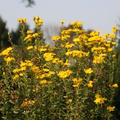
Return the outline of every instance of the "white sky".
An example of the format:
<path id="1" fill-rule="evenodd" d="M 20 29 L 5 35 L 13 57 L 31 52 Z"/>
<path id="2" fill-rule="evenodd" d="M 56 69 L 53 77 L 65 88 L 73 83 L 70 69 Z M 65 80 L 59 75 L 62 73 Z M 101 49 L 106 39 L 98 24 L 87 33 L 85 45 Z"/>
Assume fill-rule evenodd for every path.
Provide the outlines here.
<path id="1" fill-rule="evenodd" d="M 41 17 L 45 20 L 45 24 L 51 23 L 58 24 L 59 22 L 59 20 L 64 19 L 66 22 L 67 23 L 71 22 L 75 20 L 79 20 L 83 22 L 83 26 L 86 30 L 87 28 L 91 29 L 94 29 L 99 30 L 105 32 L 111 32 L 112 25 L 114 25 L 118 23 L 118 18 L 120 18 L 120 0 L 34 0 L 36 1 L 36 5 L 31 8 L 26 8 L 24 3 L 21 3 L 22 0 L 0 0 L 0 16 L 7 22 L 7 26 L 8 26 L 10 30 L 13 29 L 15 29 L 17 26 L 17 21 L 16 21 L 18 17 L 26 17 L 28 21 L 29 25 L 30 23 L 32 27 L 33 25 L 32 20 L 33 16 L 37 16 L 37 15 Z"/>

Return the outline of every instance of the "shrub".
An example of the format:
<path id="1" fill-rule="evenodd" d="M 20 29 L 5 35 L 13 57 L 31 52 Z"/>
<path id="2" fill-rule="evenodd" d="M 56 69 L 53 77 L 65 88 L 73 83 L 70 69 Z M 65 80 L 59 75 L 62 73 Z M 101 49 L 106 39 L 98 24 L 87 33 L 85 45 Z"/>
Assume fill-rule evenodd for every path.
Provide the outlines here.
<path id="1" fill-rule="evenodd" d="M 67 27 L 64 26 L 64 22 L 61 22 L 62 26 L 62 29 L 59 36 L 53 36 L 52 39 L 56 45 L 52 46 L 45 44 L 43 37 L 43 32 L 41 28 L 43 21 L 39 16 L 32 18 L 36 26 L 36 31 L 27 30 L 26 35 L 21 33 L 22 40 L 21 42 L 23 46 L 22 50 L 13 44 L 9 47 L 0 53 L 0 77 L 1 75 L 0 85 L 1 89 L 0 94 L 0 110 L 2 119 L 6 119 L 35 120 L 55 120 L 59 119 L 72 120 L 109 120 L 113 117 L 112 113 L 116 108 L 112 103 L 116 90 L 119 86 L 114 76 L 115 68 L 116 55 L 115 48 L 116 44 L 115 39 L 115 33 L 117 30 L 116 26 L 112 29 L 114 29 L 113 33 L 109 34 L 101 35 L 99 31 L 92 31 L 88 32 L 82 28 L 82 22 L 76 21 L 73 22 Z M 23 26 L 26 22 L 25 18 L 23 19 L 19 18 L 18 20 Z M 20 30 L 23 31 L 24 27 Z"/>

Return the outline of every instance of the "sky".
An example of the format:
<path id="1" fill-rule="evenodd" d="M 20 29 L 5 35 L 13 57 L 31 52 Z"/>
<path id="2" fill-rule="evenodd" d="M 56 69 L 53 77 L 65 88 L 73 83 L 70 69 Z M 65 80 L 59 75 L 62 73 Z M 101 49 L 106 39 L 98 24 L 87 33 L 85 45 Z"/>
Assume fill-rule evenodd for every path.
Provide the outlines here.
<path id="1" fill-rule="evenodd" d="M 120 0 L 34 0 L 36 1 L 36 5 L 30 8 L 26 7 L 26 3 L 22 3 L 21 1 L 23 0 L 0 0 L 1 1 L 0 6 L 0 15 L 7 23 L 7 27 L 11 30 L 16 28 L 18 23 L 17 22 L 17 18 L 20 17 L 22 18 L 25 17 L 27 18 L 28 25 L 29 23 L 32 29 L 33 25 L 33 21 L 32 23 L 33 16 L 40 16 L 45 21 L 45 25 L 48 24 L 59 24 L 59 22 L 62 18 L 63 19 L 66 21 L 66 25 L 73 21 L 77 20 L 83 22 L 83 27 L 86 29 L 92 29 L 99 30 L 105 33 L 107 32 L 111 32 L 112 26 L 117 24 L 120 23 L 119 19 L 120 17 Z"/>

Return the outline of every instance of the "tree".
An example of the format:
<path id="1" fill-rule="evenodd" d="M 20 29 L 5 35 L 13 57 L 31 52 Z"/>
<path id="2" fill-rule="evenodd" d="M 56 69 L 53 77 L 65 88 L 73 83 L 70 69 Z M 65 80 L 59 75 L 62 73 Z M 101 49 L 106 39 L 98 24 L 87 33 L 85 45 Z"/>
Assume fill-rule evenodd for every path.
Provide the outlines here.
<path id="1" fill-rule="evenodd" d="M 17 45 L 21 45 L 22 38 L 21 37 L 21 32 L 20 32 L 22 28 L 22 26 L 23 25 L 19 24 L 16 30 L 12 30 L 10 34 L 12 39 L 13 44 Z M 29 28 L 28 24 L 25 24 L 24 27 L 24 33 L 26 36 L 26 33 Z"/>
<path id="2" fill-rule="evenodd" d="M 114 74 L 115 72 L 114 78 L 116 82 L 119 82 L 120 80 L 120 24 L 119 23 L 117 24 L 118 30 L 116 34 L 116 42 L 117 44 L 115 49 L 116 51 L 115 50 L 116 54 L 115 69 L 115 70 Z M 117 91 L 116 89 L 116 93 L 114 97 L 113 103 L 116 107 L 116 110 L 114 112 L 114 116 L 113 120 L 119 120 L 120 116 L 120 111 L 119 113 L 120 109 L 120 89 L 119 87 Z"/>
<path id="3" fill-rule="evenodd" d="M 22 0 L 23 2 L 27 2 L 27 6 L 29 7 L 35 4 L 35 1 L 33 0 Z"/>
<path id="4" fill-rule="evenodd" d="M 10 43 L 8 39 L 8 29 L 6 27 L 6 21 L 5 23 L 1 17 L 0 18 L 0 50 L 9 46 L 10 46 Z"/>

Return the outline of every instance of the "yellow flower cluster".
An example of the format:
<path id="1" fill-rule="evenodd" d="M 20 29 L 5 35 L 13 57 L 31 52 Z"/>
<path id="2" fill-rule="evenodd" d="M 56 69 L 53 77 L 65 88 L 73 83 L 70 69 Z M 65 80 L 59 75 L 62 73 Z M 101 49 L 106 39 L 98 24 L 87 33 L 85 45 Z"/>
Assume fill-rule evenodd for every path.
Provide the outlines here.
<path id="1" fill-rule="evenodd" d="M 38 33 L 34 33 L 30 30 L 27 31 L 27 35 L 24 39 L 24 41 L 29 42 L 30 42 L 34 39 L 38 37 L 40 35 Z"/>
<path id="2" fill-rule="evenodd" d="M 90 80 L 87 85 L 89 87 L 87 88 L 92 88 L 93 86 L 93 81 Z"/>
<path id="3" fill-rule="evenodd" d="M 38 66 L 34 65 L 31 67 L 31 68 L 34 73 L 35 73 L 35 77 L 38 78 L 42 79 L 46 78 L 50 78 L 51 76 L 55 74 L 55 72 L 45 68 L 41 70 L 40 70 Z"/>
<path id="4" fill-rule="evenodd" d="M 69 49 L 75 46 L 73 43 L 69 44 L 71 43 L 66 43 L 65 47 L 68 49 Z"/>
<path id="5" fill-rule="evenodd" d="M 72 21 L 70 25 L 76 28 L 78 28 L 82 26 L 82 22 L 80 21 L 73 21 L 73 23 Z"/>
<path id="6" fill-rule="evenodd" d="M 54 59 L 52 58 L 56 55 L 53 53 L 44 53 L 44 56 L 43 56 L 46 61 L 50 61 Z"/>
<path id="7" fill-rule="evenodd" d="M 65 71 L 59 71 L 58 75 L 59 77 L 64 79 L 68 77 L 72 74 L 72 71 L 71 70 L 67 70 Z"/>
<path id="8" fill-rule="evenodd" d="M 115 26 L 112 26 L 112 32 L 117 32 L 118 30 L 119 29 Z"/>
<path id="9" fill-rule="evenodd" d="M 96 94 L 95 97 L 94 103 L 97 104 L 103 104 L 107 99 L 105 97 L 101 97 L 101 95 L 100 94 Z"/>
<path id="10" fill-rule="evenodd" d="M 77 50 L 72 50 L 74 51 L 70 51 L 66 52 L 66 56 L 79 57 L 79 58 L 86 57 L 89 55 L 89 52 L 85 52 Z"/>
<path id="11" fill-rule="evenodd" d="M 53 36 L 52 39 L 54 41 L 60 40 L 60 37 L 58 36 Z"/>
<path id="12" fill-rule="evenodd" d="M 108 106 L 107 109 L 110 113 L 111 112 L 115 110 L 115 106 Z"/>
<path id="13" fill-rule="evenodd" d="M 44 79 L 42 80 L 40 80 L 40 85 L 42 85 L 43 86 L 52 84 L 52 81 L 50 79 L 49 81 Z"/>
<path id="14" fill-rule="evenodd" d="M 73 87 L 76 88 L 78 88 L 82 82 L 83 79 L 82 78 L 76 79 L 78 78 L 74 78 L 72 79 L 73 83 Z"/>
<path id="15" fill-rule="evenodd" d="M 0 56 L 8 56 L 9 54 L 13 49 L 13 47 L 9 47 L 7 48 L 0 53 Z"/>
<path id="16" fill-rule="evenodd" d="M 90 68 L 86 69 L 84 69 L 84 71 L 86 74 L 90 74 L 94 71 Z"/>
<path id="17" fill-rule="evenodd" d="M 37 17 L 33 17 L 33 19 L 34 23 L 38 26 L 40 26 L 44 23 L 43 19 L 38 16 Z"/>
<path id="18" fill-rule="evenodd" d="M 88 57 L 88 59 L 91 55 L 92 53 L 93 58 L 92 63 L 95 64 L 100 64 L 105 63 L 105 58 L 106 58 L 108 53 L 112 53 L 113 49 L 113 45 L 114 47 L 116 44 L 116 43 L 113 39 L 115 38 L 115 34 L 111 33 L 112 34 L 104 34 L 109 37 L 107 37 L 101 36 L 99 31 L 90 32 L 89 34 L 84 31 L 85 30 L 78 28 L 81 27 L 82 27 L 82 22 L 76 21 L 70 23 L 70 25 L 75 27 L 64 29 L 61 31 L 60 36 L 54 36 L 53 35 L 52 40 L 56 42 L 56 43 L 59 42 L 61 43 L 61 47 L 67 49 L 65 55 L 66 53 L 66 56 L 72 57 L 76 58 L 75 57 L 81 58 L 84 57 Z M 76 35 L 74 36 L 76 37 L 72 37 L 71 33 L 72 34 Z M 84 49 L 85 47 L 86 49 L 86 50 Z M 62 42 L 63 41 L 65 42 Z"/>
<path id="19" fill-rule="evenodd" d="M 36 103 L 34 102 L 36 101 L 32 100 L 25 99 L 21 105 L 21 108 L 26 108 L 27 106 L 27 108 L 31 107 Z"/>
<path id="20" fill-rule="evenodd" d="M 16 20 L 20 23 L 26 23 L 26 18 L 19 18 Z"/>
<path id="21" fill-rule="evenodd" d="M 97 56 L 94 56 L 93 63 L 96 64 L 104 63 L 105 62 L 104 58 L 105 60 L 106 54 L 101 54 Z"/>
<path id="22" fill-rule="evenodd" d="M 41 79 L 45 78 L 49 78 L 56 73 L 53 71 L 48 70 L 50 69 L 44 69 L 40 71 L 41 75 L 40 76 Z"/>
<path id="23" fill-rule="evenodd" d="M 91 51 L 95 54 L 100 54 L 106 52 L 106 51 L 105 47 L 92 47 Z"/>
<path id="24" fill-rule="evenodd" d="M 15 74 L 13 78 L 15 80 L 19 78 L 21 76 L 23 76 L 23 72 L 26 71 L 27 67 L 29 67 L 33 66 L 33 63 L 29 60 L 25 60 L 25 62 L 21 61 L 19 67 L 20 68 L 17 68 L 13 69 L 13 73 Z"/>
<path id="25" fill-rule="evenodd" d="M 113 84 L 112 87 L 114 88 L 118 88 L 119 87 L 118 84 Z"/>
<path id="26" fill-rule="evenodd" d="M 16 74 L 15 75 L 13 78 L 13 80 L 15 80 L 19 78 L 19 76 L 20 75 Z M 20 72 L 20 74 L 21 74 L 21 73 Z"/>
<path id="27" fill-rule="evenodd" d="M 13 57 L 5 57 L 4 59 L 6 62 L 8 64 L 13 61 L 15 61 L 15 58 Z"/>

